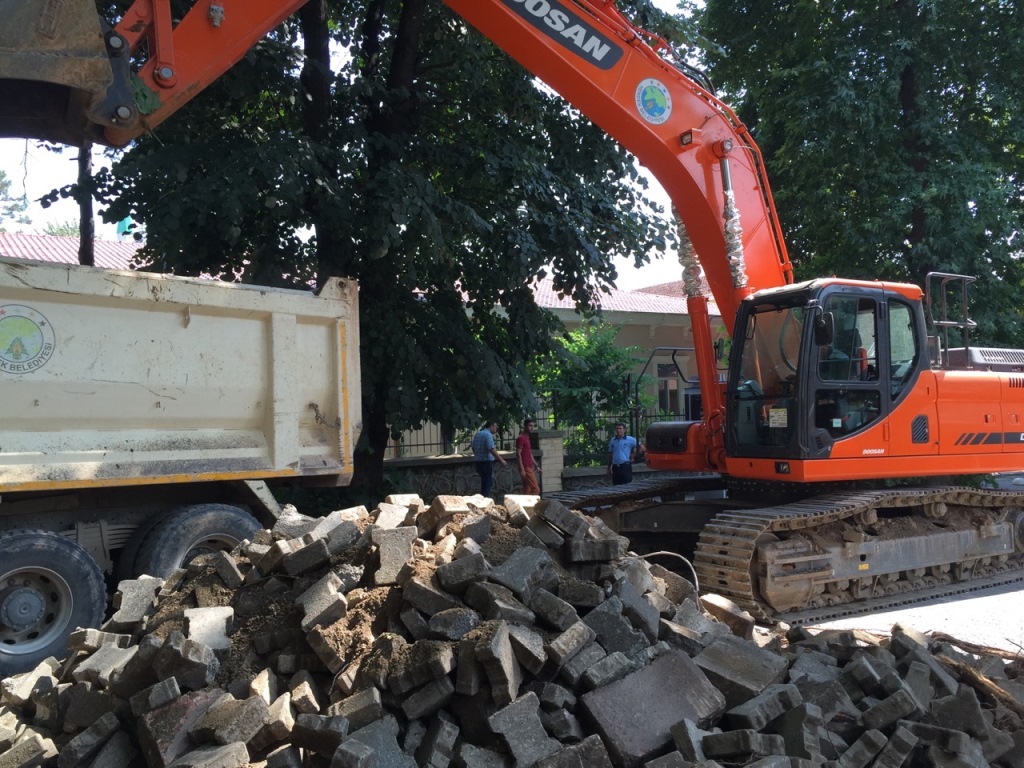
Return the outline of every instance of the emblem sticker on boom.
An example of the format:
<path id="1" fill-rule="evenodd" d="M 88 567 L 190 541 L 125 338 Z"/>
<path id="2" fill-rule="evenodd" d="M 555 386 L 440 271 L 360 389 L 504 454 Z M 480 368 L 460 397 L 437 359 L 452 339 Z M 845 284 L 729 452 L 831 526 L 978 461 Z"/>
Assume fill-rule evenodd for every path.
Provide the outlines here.
<path id="1" fill-rule="evenodd" d="M 671 96 L 666 86 L 656 79 L 649 78 L 640 82 L 635 93 L 636 106 L 640 115 L 651 124 L 659 125 L 667 121 L 671 114 L 672 108 Z"/>
<path id="2" fill-rule="evenodd" d="M 43 366 L 52 356 L 55 346 L 55 337 L 52 327 L 43 315 L 29 307 L 21 305 L 11 304 L 0 306 L 0 372 L 18 374 L 33 372 Z"/>

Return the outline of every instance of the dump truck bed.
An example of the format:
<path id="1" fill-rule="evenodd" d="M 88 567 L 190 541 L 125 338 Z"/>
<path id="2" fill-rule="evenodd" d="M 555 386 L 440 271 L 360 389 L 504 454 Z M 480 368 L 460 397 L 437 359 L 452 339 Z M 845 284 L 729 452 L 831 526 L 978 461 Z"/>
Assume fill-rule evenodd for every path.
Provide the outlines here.
<path id="1" fill-rule="evenodd" d="M 332 278 L 320 293 L 259 287 L 208 280 L 0 258 L 0 493 L 143 484 L 320 476 L 344 485 L 350 480 L 359 413 L 358 296 L 356 283 Z"/>

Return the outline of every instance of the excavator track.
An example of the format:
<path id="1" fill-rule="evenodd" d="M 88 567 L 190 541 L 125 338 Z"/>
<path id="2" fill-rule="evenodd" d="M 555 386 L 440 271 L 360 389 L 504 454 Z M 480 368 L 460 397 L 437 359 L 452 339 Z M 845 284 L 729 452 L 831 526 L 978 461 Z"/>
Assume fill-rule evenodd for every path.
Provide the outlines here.
<path id="1" fill-rule="evenodd" d="M 876 612 L 887 608 L 1024 580 L 1024 496 L 1015 492 L 952 487 L 919 489 L 895 489 L 832 494 L 767 508 L 721 512 L 701 531 L 693 563 L 701 591 L 715 592 L 731 599 L 761 621 L 806 624 Z"/>

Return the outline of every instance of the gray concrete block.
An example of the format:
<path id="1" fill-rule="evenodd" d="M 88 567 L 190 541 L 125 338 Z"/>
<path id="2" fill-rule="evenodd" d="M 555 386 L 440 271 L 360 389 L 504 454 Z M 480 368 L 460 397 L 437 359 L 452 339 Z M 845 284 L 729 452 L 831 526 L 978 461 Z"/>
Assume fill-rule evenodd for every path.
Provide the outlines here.
<path id="1" fill-rule="evenodd" d="M 460 607 L 443 610 L 431 616 L 428 622 L 429 635 L 434 639 L 451 641 L 458 640 L 478 626 L 480 622 L 480 615 L 471 608 Z"/>
<path id="2" fill-rule="evenodd" d="M 349 734 L 349 722 L 343 717 L 312 714 L 300 714 L 295 719 L 291 735 L 291 744 L 306 750 L 310 750 L 321 756 L 329 759 L 333 757 L 339 745 Z"/>
<path id="3" fill-rule="evenodd" d="M 535 693 L 528 692 L 496 712 L 488 718 L 488 723 L 492 730 L 502 738 L 517 766 L 529 766 L 559 750 L 561 746 L 558 742 L 547 735 L 540 718 L 540 703 Z"/>
<path id="4" fill-rule="evenodd" d="M 409 508 L 404 505 L 394 504 L 386 502 L 381 502 L 371 516 L 377 529 L 393 529 L 405 526 L 407 525 L 406 521 L 409 514 Z"/>
<path id="5" fill-rule="evenodd" d="M 550 499 L 542 499 L 534 506 L 534 512 L 570 538 L 581 539 L 587 534 L 590 528 L 590 523 L 581 515 L 575 512 L 556 500 Z"/>
<path id="6" fill-rule="evenodd" d="M 355 693 L 329 706 L 326 715 L 341 715 L 349 721 L 351 730 L 357 730 L 375 721 L 384 715 L 384 709 L 380 691 L 374 687 L 369 687 Z"/>
<path id="7" fill-rule="evenodd" d="M 901 768 L 918 741 L 917 737 L 904 727 L 897 727 L 889 738 L 887 743 L 875 759 L 872 768 Z"/>
<path id="8" fill-rule="evenodd" d="M 435 679 L 450 674 L 455 668 L 455 656 L 451 644 L 437 641 L 418 641 L 408 647 L 407 652 L 401 655 L 397 663 L 393 663 L 387 679 L 387 685 L 393 693 L 404 694 Z"/>
<path id="9" fill-rule="evenodd" d="M 429 717 L 449 704 L 455 693 L 454 685 L 449 676 L 442 676 L 405 695 L 401 705 L 402 710 L 406 717 L 412 720 Z"/>
<path id="10" fill-rule="evenodd" d="M 374 528 L 371 535 L 371 539 L 378 549 L 379 561 L 379 566 L 374 574 L 374 583 L 379 586 L 384 585 L 391 585 L 399 583 L 399 574 L 406 563 L 413 558 L 413 544 L 417 537 L 417 528 L 413 526 L 392 528 Z"/>
<path id="11" fill-rule="evenodd" d="M 579 703 L 582 713 L 593 722 L 617 765 L 635 766 L 657 755 L 669 745 L 672 739 L 671 728 L 683 719 L 690 719 L 700 727 L 706 727 L 725 711 L 726 700 L 689 657 L 679 651 L 671 650 L 647 666 L 614 683 L 583 695 Z"/>
<path id="12" fill-rule="evenodd" d="M 467 741 L 462 741 L 457 745 L 455 765 L 464 768 L 511 768 L 512 762 L 509 757 L 495 750 L 477 746 Z"/>
<path id="13" fill-rule="evenodd" d="M 90 726 L 75 736 L 61 748 L 57 761 L 58 768 L 75 768 L 88 765 L 95 757 L 107 741 L 120 728 L 120 721 L 111 711 L 100 717 Z"/>
<path id="14" fill-rule="evenodd" d="M 140 765 L 141 757 L 134 745 L 130 736 L 123 730 L 117 730 L 97 752 L 91 768 L 135 768 Z"/>
<path id="15" fill-rule="evenodd" d="M 19 741 L 7 751 L 0 755 L 0 768 L 33 768 L 44 764 L 58 755 L 58 751 L 52 739 L 43 737 L 38 734 L 34 734 Z"/>
<path id="16" fill-rule="evenodd" d="M 750 729 L 757 731 L 763 730 L 767 724 L 802 703 L 802 697 L 794 684 L 774 684 L 769 686 L 756 696 L 726 712 L 723 719 L 723 727 L 733 730 Z"/>
<path id="17" fill-rule="evenodd" d="M 295 712 L 291 704 L 291 696 L 290 692 L 284 692 L 273 700 L 268 706 L 267 722 L 253 738 L 248 743 L 254 752 L 258 751 L 262 752 L 272 745 L 277 745 L 289 738 L 295 723 Z"/>
<path id="18" fill-rule="evenodd" d="M 413 640 L 418 640 L 429 639 L 431 635 L 430 626 L 425 616 L 410 605 L 400 612 L 399 618 Z"/>
<path id="19" fill-rule="evenodd" d="M 824 726 L 824 722 L 821 709 L 816 704 L 804 702 L 788 710 L 771 722 L 771 731 L 782 736 L 786 744 L 787 754 L 804 759 L 821 761 L 823 758 L 820 751 L 819 736 Z"/>
<path id="20" fill-rule="evenodd" d="M 565 747 L 554 753 L 536 762 L 536 768 L 613 768 L 612 762 L 604 745 L 599 736 L 593 734 L 584 739 L 580 743 Z"/>
<path id="21" fill-rule="evenodd" d="M 545 589 L 541 588 L 536 590 L 528 606 L 535 614 L 540 622 L 555 630 L 564 631 L 581 619 L 573 606 Z"/>
<path id="22" fill-rule="evenodd" d="M 218 575 L 224 583 L 230 589 L 236 589 L 244 583 L 244 576 L 236 560 L 230 553 L 223 551 L 219 551 L 212 554 L 211 559 L 212 564 Z"/>
<path id="23" fill-rule="evenodd" d="M 176 679 L 172 677 L 144 689 L 133 695 L 129 701 L 132 713 L 135 717 L 139 717 L 153 710 L 172 702 L 180 696 L 181 692 Z"/>
<path id="24" fill-rule="evenodd" d="M 55 688 L 58 683 L 56 674 L 59 670 L 59 665 L 56 659 L 49 658 L 42 661 L 31 670 L 0 680 L 0 703 L 18 708 L 23 707 L 31 701 L 34 696 L 43 691 Z"/>
<path id="25" fill-rule="evenodd" d="M 393 716 L 388 715 L 383 718 L 350 734 L 348 740 L 361 743 L 371 748 L 374 752 L 376 764 L 388 768 L 417 768 L 414 758 L 404 753 L 398 743 L 397 738 L 399 731 L 398 723 Z"/>
<path id="26" fill-rule="evenodd" d="M 864 768 L 886 745 L 888 740 L 882 732 L 877 730 L 867 730 L 844 752 L 842 756 L 835 764 L 835 768 Z"/>
<path id="27" fill-rule="evenodd" d="M 586 539 L 568 539 L 563 550 L 567 563 L 582 563 L 599 562 L 608 563 L 617 560 L 625 550 L 621 541 L 617 539 L 592 540 Z"/>
<path id="28" fill-rule="evenodd" d="M 371 768 L 376 755 L 372 748 L 358 741 L 350 740 L 341 743 L 335 752 L 330 763 L 330 768 Z"/>
<path id="29" fill-rule="evenodd" d="M 227 696 L 214 703 L 190 729 L 189 733 L 198 743 L 209 742 L 226 745 L 236 742 L 247 742 L 258 734 L 270 720 L 269 707 L 263 697 L 255 696 L 240 700 Z"/>
<path id="30" fill-rule="evenodd" d="M 581 680 L 585 688 L 592 690 L 609 684 L 621 679 L 639 667 L 635 662 L 617 650 L 616 652 L 609 654 L 589 667 L 583 674 Z"/>
<path id="31" fill-rule="evenodd" d="M 672 646 L 678 648 L 693 657 L 699 654 L 706 646 L 700 633 L 694 631 L 683 625 L 667 619 L 661 619 L 659 623 L 659 639 L 667 642 Z"/>
<path id="32" fill-rule="evenodd" d="M 697 667 L 701 669 L 709 681 L 720 690 L 731 709 L 756 696 L 770 685 L 782 682 L 787 672 L 788 662 L 785 658 L 755 646 L 731 635 L 727 635 L 719 638 L 693 659 Z"/>
<path id="33" fill-rule="evenodd" d="M 456 678 L 455 685 L 456 691 L 459 695 L 468 697 L 476 695 L 480 691 L 486 676 L 483 667 L 476 659 L 476 650 L 477 638 L 461 640 L 458 645 Z"/>
<path id="34" fill-rule="evenodd" d="M 476 582 L 469 585 L 465 593 L 466 603 L 475 609 L 487 620 L 502 620 L 512 623 L 531 625 L 535 620 L 535 614 L 528 608 L 508 589 L 498 584 Z"/>
<path id="35" fill-rule="evenodd" d="M 438 583 L 445 591 L 461 594 L 473 583 L 484 578 L 489 570 L 489 565 L 480 551 L 457 557 L 450 562 L 438 567 L 435 572 Z"/>
<path id="36" fill-rule="evenodd" d="M 532 548 L 521 548 L 514 551 L 504 563 L 491 569 L 488 577 L 491 581 L 509 589 L 517 599 L 528 605 L 535 591 L 539 588 L 556 588 L 557 579 L 551 558 L 545 551 Z"/>
<path id="37" fill-rule="evenodd" d="M 498 706 L 504 706 L 514 701 L 518 696 L 522 678 L 522 672 L 512 647 L 508 626 L 505 622 L 496 622 L 478 641 L 475 647 L 475 657 L 482 664 L 491 688 L 493 699 Z"/>
<path id="38" fill-rule="evenodd" d="M 576 705 L 576 696 L 568 689 L 563 686 L 550 682 L 535 681 L 529 684 L 528 689 L 536 693 L 544 710 L 553 710 L 563 708 L 572 711 Z"/>
<path id="39" fill-rule="evenodd" d="M 117 677 L 139 651 L 139 646 L 124 648 L 110 644 L 102 646 L 94 653 L 76 665 L 71 674 L 73 679 L 77 682 L 88 682 L 105 687 L 110 685 L 113 679 Z"/>
<path id="40" fill-rule="evenodd" d="M 618 597 L 611 597 L 585 615 L 581 620 L 593 630 L 598 641 L 609 654 L 618 651 L 629 657 L 633 656 L 651 643 L 642 632 L 634 628 L 629 620 L 623 613 L 623 604 Z"/>
<path id="41" fill-rule="evenodd" d="M 876 704 L 862 714 L 860 720 L 862 725 L 867 729 L 883 730 L 898 720 L 906 718 L 916 719 L 922 713 L 917 702 L 908 690 L 899 690 Z"/>
<path id="42" fill-rule="evenodd" d="M 219 746 L 201 746 L 183 755 L 173 762 L 170 768 L 246 768 L 250 765 L 248 751 L 245 744 L 240 742 L 236 742 L 227 745 Z"/>
<path id="43" fill-rule="evenodd" d="M 293 546 L 292 551 L 284 556 L 281 563 L 284 571 L 291 576 L 299 575 L 327 565 L 331 556 L 327 541 L 323 539 L 317 539 L 297 547 Z"/>
<path id="44" fill-rule="evenodd" d="M 426 768 L 447 768 L 454 757 L 455 745 L 460 733 L 460 729 L 454 718 L 442 709 L 432 719 L 423 738 L 414 751 L 417 765 Z"/>
<path id="45" fill-rule="evenodd" d="M 182 690 L 198 690 L 212 683 L 220 666 L 213 650 L 207 646 L 185 637 L 178 631 L 171 631 L 153 658 L 153 668 L 159 679 L 163 680 L 173 676 L 177 679 L 179 685 Z"/>
<path id="46" fill-rule="evenodd" d="M 116 612 L 102 625 L 105 631 L 116 633 L 120 632 L 131 633 L 137 630 L 140 623 L 146 617 L 152 614 L 156 606 L 156 597 L 164 583 L 163 579 L 147 576 L 142 576 L 137 579 L 120 581 L 113 599 L 113 606 Z"/>
<path id="47" fill-rule="evenodd" d="M 578 652 L 564 662 L 559 670 L 559 676 L 574 688 L 579 687 L 583 676 L 588 669 L 607 655 L 603 648 L 595 640 L 586 645 Z"/>
<path id="48" fill-rule="evenodd" d="M 176 759 L 187 752 L 191 746 L 188 733 L 191 728 L 217 700 L 226 695 L 221 689 L 209 688 L 185 693 L 174 701 L 139 718 L 137 722 L 137 734 L 140 747 L 148 765 L 152 768 L 166 768 Z"/>
<path id="49" fill-rule="evenodd" d="M 448 609 L 465 607 L 458 599 L 429 582 L 419 577 L 413 577 L 403 585 L 403 597 L 408 603 L 427 616 L 432 616 L 436 613 Z"/>
<path id="50" fill-rule="evenodd" d="M 532 629 L 521 625 L 509 624 L 508 628 L 510 642 L 516 658 L 527 671 L 535 675 L 540 673 L 547 661 L 547 654 L 545 649 L 543 636 Z"/>
<path id="51" fill-rule="evenodd" d="M 231 606 L 213 606 L 208 607 L 186 609 L 184 613 L 185 625 L 185 634 L 189 639 L 206 646 L 216 652 L 231 650 L 230 634 L 233 628 L 234 610 Z"/>
<path id="52" fill-rule="evenodd" d="M 641 593 L 636 589 L 631 581 L 623 574 L 615 580 L 612 586 L 612 593 L 622 602 L 622 612 L 636 629 L 642 632 L 650 643 L 658 641 L 660 615 L 650 602 L 644 599 Z"/>
<path id="53" fill-rule="evenodd" d="M 586 610 L 600 605 L 606 598 L 606 594 L 600 585 L 594 582 L 575 579 L 565 579 L 559 582 L 556 594 L 561 598 L 578 609 Z"/>
<path id="54" fill-rule="evenodd" d="M 562 743 L 575 743 L 581 741 L 584 737 L 583 729 L 576 717 L 565 709 L 547 710 L 542 709 L 540 713 L 541 722 L 548 734 Z"/>
<path id="55" fill-rule="evenodd" d="M 298 539 L 310 532 L 317 526 L 318 519 L 298 512 L 294 505 L 286 504 L 274 524 L 272 531 L 276 539 Z"/>
<path id="56" fill-rule="evenodd" d="M 718 728 L 713 731 L 707 731 L 699 728 L 695 722 L 688 718 L 685 718 L 670 728 L 670 735 L 677 752 L 686 760 L 693 762 L 703 762 L 707 759 L 703 749 L 703 738 L 713 732 L 718 732 Z"/>
<path id="57" fill-rule="evenodd" d="M 73 654 L 78 652 L 93 653 L 103 645 L 112 644 L 118 647 L 125 648 L 130 646 L 132 642 L 132 636 L 128 634 L 122 634 L 107 632 L 93 628 L 79 628 L 70 634 L 68 640 L 68 651 Z"/>
<path id="58" fill-rule="evenodd" d="M 347 601 L 341 592 L 342 586 L 341 578 L 333 572 L 328 572 L 296 598 L 295 604 L 303 610 L 303 618 L 300 625 L 304 632 L 308 632 L 318 624 L 329 626 L 346 615 L 347 611 Z"/>
<path id="59" fill-rule="evenodd" d="M 597 639 L 597 633 L 588 625 L 581 621 L 576 623 L 553 639 L 547 644 L 546 649 L 549 658 L 558 666 L 563 666 L 585 647 Z"/>
<path id="60" fill-rule="evenodd" d="M 785 755 L 785 743 L 782 737 L 774 734 L 764 734 L 747 729 L 708 734 L 703 737 L 702 746 L 706 756 L 713 759 L 717 758 L 728 759 L 729 763 L 742 759 L 744 763 L 749 763 L 759 758 L 772 755 Z"/>

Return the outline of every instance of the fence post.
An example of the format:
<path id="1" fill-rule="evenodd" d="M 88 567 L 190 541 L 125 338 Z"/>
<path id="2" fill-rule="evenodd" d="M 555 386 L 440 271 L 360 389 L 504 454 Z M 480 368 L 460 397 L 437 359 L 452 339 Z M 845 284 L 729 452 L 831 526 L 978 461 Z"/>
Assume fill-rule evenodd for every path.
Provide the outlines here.
<path id="1" fill-rule="evenodd" d="M 536 434 L 540 453 L 540 466 L 541 472 L 540 483 L 542 493 L 562 491 L 562 472 L 564 468 L 564 430 L 536 430 Z"/>

